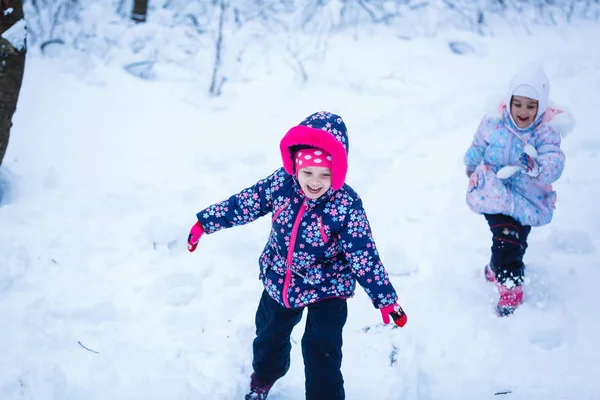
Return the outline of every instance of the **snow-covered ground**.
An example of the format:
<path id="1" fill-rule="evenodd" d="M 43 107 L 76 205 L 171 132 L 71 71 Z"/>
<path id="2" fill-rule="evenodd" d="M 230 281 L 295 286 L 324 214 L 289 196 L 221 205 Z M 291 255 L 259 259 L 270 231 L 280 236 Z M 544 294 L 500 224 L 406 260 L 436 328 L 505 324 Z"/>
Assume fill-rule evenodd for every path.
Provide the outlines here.
<path id="1" fill-rule="evenodd" d="M 299 84 L 284 64 L 275 64 L 260 78 L 226 85 L 223 98 L 206 97 L 207 76 L 177 79 L 173 70 L 153 82 L 139 80 L 114 67 L 81 68 L 77 60 L 29 57 L 10 143 L 0 175 L 5 190 L 0 213 L 0 399 L 70 400 L 241 399 L 249 381 L 255 310 L 263 287 L 257 279 L 257 260 L 268 234 L 269 218 L 203 238 L 196 253 L 188 254 L 184 242 L 196 212 L 263 178 L 280 166 L 279 140 L 287 130 L 312 112 L 325 109 L 342 115 L 351 134 L 348 183 L 361 194 L 384 261 L 410 320 L 404 330 L 385 326 L 361 288 L 349 303 L 349 318 L 345 328 L 343 369 L 348 399 L 392 400 L 497 399 L 507 390 L 509 399 L 598 399 L 600 362 L 598 297 L 600 226 L 600 140 L 596 123 L 600 93 L 600 53 L 594 48 L 600 25 L 582 25 L 577 28 L 536 31 L 534 35 L 507 34 L 484 38 L 462 33 L 405 42 L 382 34 L 357 41 L 342 37 L 332 39 L 322 64 L 310 66 L 308 84 Z M 488 260 L 491 238 L 484 218 L 470 212 L 464 200 L 467 181 L 461 159 L 484 112 L 496 106 L 517 67 L 533 62 L 543 64 L 551 80 L 551 99 L 573 112 L 578 126 L 562 143 L 567 157 L 565 173 L 555 186 L 559 198 L 553 223 L 533 230 L 529 240 L 526 302 L 512 317 L 501 319 L 494 315 L 495 289 L 483 279 L 482 268 Z M 304 399 L 304 373 L 299 343 L 303 328 L 302 322 L 293 333 L 292 369 L 273 389 L 270 400 Z M 446 43 L 463 39 L 476 50 L 470 54 L 454 55 Z"/>

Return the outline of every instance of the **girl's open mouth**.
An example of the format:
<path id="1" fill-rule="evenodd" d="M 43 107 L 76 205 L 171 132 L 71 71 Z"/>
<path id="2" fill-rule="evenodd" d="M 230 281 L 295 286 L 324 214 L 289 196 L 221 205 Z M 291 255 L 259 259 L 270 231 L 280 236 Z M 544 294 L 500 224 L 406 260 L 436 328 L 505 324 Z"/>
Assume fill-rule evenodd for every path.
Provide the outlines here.
<path id="1" fill-rule="evenodd" d="M 320 192 L 321 190 L 321 188 L 315 188 L 317 189 L 310 187 L 312 186 L 307 185 L 306 186 L 308 190 L 311 194 L 316 194 Z"/>

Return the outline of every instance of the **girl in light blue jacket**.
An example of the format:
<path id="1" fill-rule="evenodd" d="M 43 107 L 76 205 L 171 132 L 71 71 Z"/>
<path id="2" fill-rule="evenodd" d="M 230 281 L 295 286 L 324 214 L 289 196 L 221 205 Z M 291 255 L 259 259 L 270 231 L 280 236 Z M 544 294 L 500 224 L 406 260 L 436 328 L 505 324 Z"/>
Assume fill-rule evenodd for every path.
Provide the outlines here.
<path id="1" fill-rule="evenodd" d="M 485 268 L 486 279 L 496 284 L 501 296 L 496 310 L 500 316 L 510 315 L 523 301 L 524 255 L 527 247 L 527 237 L 532 227 L 548 224 L 552 218 L 556 200 L 556 193 L 550 185 L 561 176 L 566 157 L 560 147 L 562 135 L 566 135 L 573 128 L 573 119 L 567 112 L 549 106 L 549 82 L 544 70 L 520 72 L 513 77 L 506 99 L 500 106 L 497 115 L 485 115 L 476 132 L 472 143 L 464 157 L 469 183 L 467 194 L 467 203 L 472 211 L 485 216 L 493 235 L 491 261 Z"/>

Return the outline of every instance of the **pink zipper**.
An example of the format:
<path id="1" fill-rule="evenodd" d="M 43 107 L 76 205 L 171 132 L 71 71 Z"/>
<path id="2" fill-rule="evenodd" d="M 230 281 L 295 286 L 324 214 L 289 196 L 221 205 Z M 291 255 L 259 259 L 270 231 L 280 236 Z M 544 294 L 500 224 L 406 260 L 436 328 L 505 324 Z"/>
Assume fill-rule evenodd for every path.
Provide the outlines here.
<path id="1" fill-rule="evenodd" d="M 328 242 L 328 238 L 325 231 L 324 227 L 322 223 L 322 219 L 319 215 L 317 218 L 319 231 L 320 231 L 322 238 L 325 244 L 329 243 Z"/>
<path id="2" fill-rule="evenodd" d="M 282 293 L 282 298 L 284 303 L 287 308 L 291 308 L 289 304 L 288 295 L 289 286 L 291 281 L 292 275 L 292 268 L 293 254 L 299 226 L 307 207 L 307 203 L 308 202 L 304 201 L 300 208 L 292 229 L 290 240 L 290 245 L 288 251 L 286 270 L 286 273 Z"/>

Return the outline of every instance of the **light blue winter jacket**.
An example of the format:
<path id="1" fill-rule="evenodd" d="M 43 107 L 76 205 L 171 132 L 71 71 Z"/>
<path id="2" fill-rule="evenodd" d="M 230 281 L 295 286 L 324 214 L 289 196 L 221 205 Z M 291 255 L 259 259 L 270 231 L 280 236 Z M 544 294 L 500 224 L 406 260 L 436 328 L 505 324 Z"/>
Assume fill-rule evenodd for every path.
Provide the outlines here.
<path id="1" fill-rule="evenodd" d="M 564 126 L 572 126 L 572 118 L 566 112 L 548 107 L 535 123 L 525 129 L 517 129 L 506 107 L 502 105 L 499 116 L 484 117 L 479 126 L 470 147 L 465 154 L 464 160 L 468 173 L 478 173 L 477 185 L 470 184 L 467 195 L 467 203 L 475 213 L 503 214 L 511 216 L 524 225 L 536 226 L 545 225 L 552 220 L 557 195 L 550 185 L 562 175 L 565 162 L 565 155 L 561 149 L 561 131 Z M 533 145 L 537 151 L 536 161 L 540 169 L 540 175 L 534 178 L 520 171 L 504 181 L 495 175 L 501 167 L 512 165 L 519 165 L 526 143 Z M 567 123 L 552 125 L 555 119 L 569 120 Z"/>

